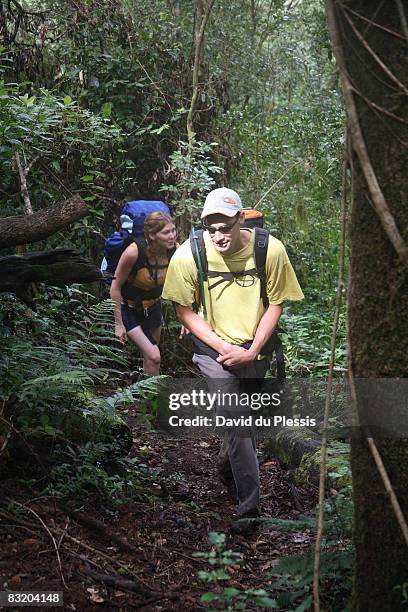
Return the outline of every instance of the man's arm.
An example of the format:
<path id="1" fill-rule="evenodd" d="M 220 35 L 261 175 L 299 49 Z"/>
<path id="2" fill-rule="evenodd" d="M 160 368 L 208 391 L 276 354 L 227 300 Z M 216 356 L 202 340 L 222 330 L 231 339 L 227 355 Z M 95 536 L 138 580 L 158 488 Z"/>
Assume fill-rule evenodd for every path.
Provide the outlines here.
<path id="1" fill-rule="evenodd" d="M 239 347 L 232 347 L 230 351 L 222 353 L 217 359 L 218 362 L 232 369 L 242 367 L 249 364 L 256 359 L 260 353 L 263 346 L 272 335 L 278 324 L 282 311 L 282 306 L 270 304 L 268 308 L 263 315 L 259 323 L 254 339 L 250 348 L 246 349 Z"/>
<path id="2" fill-rule="evenodd" d="M 175 306 L 177 315 L 182 325 L 203 342 L 222 355 L 231 350 L 233 346 L 220 338 L 211 328 L 207 322 L 202 319 L 199 315 L 194 312 L 192 308 L 176 304 Z"/>

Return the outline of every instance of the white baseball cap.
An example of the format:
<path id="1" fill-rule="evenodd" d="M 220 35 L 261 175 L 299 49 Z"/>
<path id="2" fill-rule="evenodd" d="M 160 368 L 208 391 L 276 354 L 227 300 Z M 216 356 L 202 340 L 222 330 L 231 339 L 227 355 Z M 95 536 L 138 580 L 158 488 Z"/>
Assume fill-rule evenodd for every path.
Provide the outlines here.
<path id="1" fill-rule="evenodd" d="M 243 206 L 239 195 L 234 190 L 224 187 L 223 187 L 212 190 L 206 197 L 206 198 L 201 216 L 201 219 L 213 214 L 219 214 L 232 217 L 242 210 Z"/>

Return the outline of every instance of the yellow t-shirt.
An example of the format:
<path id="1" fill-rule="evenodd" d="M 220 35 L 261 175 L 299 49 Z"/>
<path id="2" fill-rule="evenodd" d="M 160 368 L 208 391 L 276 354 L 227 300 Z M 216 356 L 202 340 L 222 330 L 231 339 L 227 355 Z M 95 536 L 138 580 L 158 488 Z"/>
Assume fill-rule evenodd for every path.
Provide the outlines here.
<path id="1" fill-rule="evenodd" d="M 265 310 L 260 294 L 260 280 L 256 275 L 250 274 L 216 284 L 222 277 L 211 278 L 204 285 L 208 322 L 216 334 L 228 342 L 234 344 L 242 344 L 253 339 L 260 320 Z M 270 236 L 266 261 L 266 290 L 270 304 L 280 304 L 286 300 L 300 300 L 304 297 L 284 247 L 278 239 Z M 191 306 L 196 298 L 198 279 L 197 268 L 191 251 L 189 239 L 179 247 L 170 261 L 162 296 L 183 306 Z M 208 232 L 204 232 L 204 237 L 209 271 L 234 272 L 255 269 L 255 263 L 253 254 L 255 231 L 248 229 L 242 229 L 251 232 L 250 239 L 245 247 L 229 256 L 223 256 L 216 251 Z M 217 284 L 210 291 L 207 287 Z"/>

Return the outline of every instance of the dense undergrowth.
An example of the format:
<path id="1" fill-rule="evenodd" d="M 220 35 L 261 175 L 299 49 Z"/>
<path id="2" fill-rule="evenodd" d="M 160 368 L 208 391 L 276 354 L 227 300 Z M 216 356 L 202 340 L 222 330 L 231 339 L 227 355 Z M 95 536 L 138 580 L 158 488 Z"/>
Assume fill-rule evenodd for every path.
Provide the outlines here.
<path id="1" fill-rule="evenodd" d="M 3 443 L 1 465 L 2 476 L 25 478 L 42 493 L 62 498 L 72 498 L 90 505 L 95 502 L 120 501 L 125 487 L 137 487 L 139 475 L 137 468 L 127 456 L 132 444 L 132 432 L 120 415 L 119 409 L 138 401 L 140 420 L 148 426 L 154 417 L 148 409 L 150 399 L 156 396 L 160 378 L 129 381 L 130 353 L 121 348 L 114 339 L 111 300 L 98 301 L 91 295 L 75 287 L 65 290 L 45 290 L 35 312 L 11 296 L 2 299 L 5 315 L 1 327 L 3 349 L 0 361 L 2 410 L 0 427 Z"/>

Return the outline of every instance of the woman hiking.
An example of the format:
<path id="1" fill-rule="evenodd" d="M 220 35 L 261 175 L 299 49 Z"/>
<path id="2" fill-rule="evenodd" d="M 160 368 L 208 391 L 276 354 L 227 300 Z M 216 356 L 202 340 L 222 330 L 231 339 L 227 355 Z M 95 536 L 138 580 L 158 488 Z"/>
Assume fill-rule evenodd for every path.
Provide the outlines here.
<path id="1" fill-rule="evenodd" d="M 128 239 L 133 241 L 127 247 L 120 258 L 110 290 L 110 296 L 114 303 L 115 329 L 115 335 L 123 345 L 127 338 L 137 346 L 143 355 L 143 369 L 145 374 L 154 375 L 159 374 L 160 364 L 160 353 L 158 345 L 160 340 L 160 334 L 163 321 L 161 307 L 161 294 L 167 271 L 169 261 L 176 248 L 176 230 L 174 222 L 170 216 L 162 212 L 154 212 L 147 216 L 144 225 L 144 238 Z"/>

